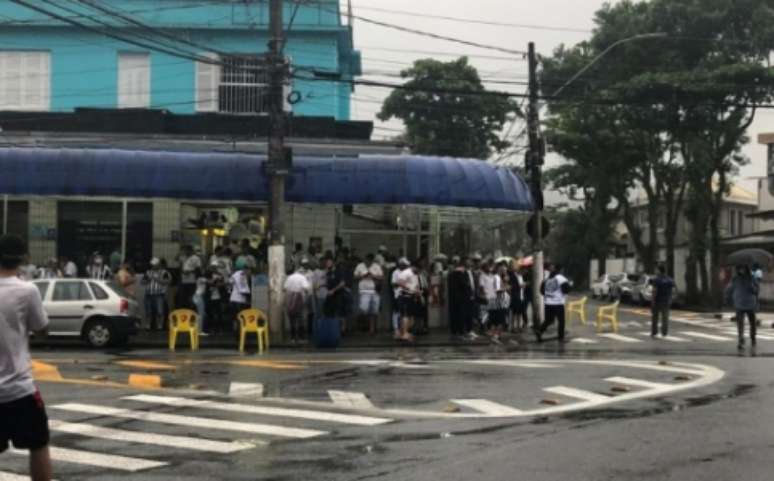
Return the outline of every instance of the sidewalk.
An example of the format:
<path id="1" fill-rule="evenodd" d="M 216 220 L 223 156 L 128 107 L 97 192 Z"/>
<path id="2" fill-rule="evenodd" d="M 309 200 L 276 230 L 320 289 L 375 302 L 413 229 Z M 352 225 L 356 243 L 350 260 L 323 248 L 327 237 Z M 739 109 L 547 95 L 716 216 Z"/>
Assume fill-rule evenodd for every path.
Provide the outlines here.
<path id="1" fill-rule="evenodd" d="M 415 342 L 411 343 L 394 340 L 392 332 L 381 332 L 373 336 L 366 333 L 352 333 L 342 337 L 339 349 L 404 348 L 479 346 L 487 346 L 492 345 L 488 337 L 482 336 L 474 341 L 465 341 L 451 336 L 448 331 L 442 329 L 432 330 L 429 334 L 415 336 Z M 143 331 L 129 339 L 129 348 L 158 348 L 168 349 L 168 336 L 166 332 L 153 332 Z M 200 338 L 200 349 L 213 348 L 238 350 L 238 334 L 232 333 L 204 336 Z M 290 340 L 279 340 L 271 337 L 270 342 L 271 349 L 278 349 L 316 350 L 313 344 L 308 342 L 291 343 Z M 190 345 L 186 334 L 178 335 L 177 350 L 181 351 L 188 350 Z M 248 351 L 255 349 L 255 335 L 248 335 L 247 346 Z M 509 346 L 508 341 L 504 340 L 504 344 Z"/>

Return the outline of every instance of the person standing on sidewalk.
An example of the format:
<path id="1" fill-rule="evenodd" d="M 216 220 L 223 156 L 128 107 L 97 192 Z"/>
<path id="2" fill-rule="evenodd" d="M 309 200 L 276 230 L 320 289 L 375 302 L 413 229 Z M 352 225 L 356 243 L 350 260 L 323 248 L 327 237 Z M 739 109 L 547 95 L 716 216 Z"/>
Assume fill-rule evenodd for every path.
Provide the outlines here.
<path id="1" fill-rule="evenodd" d="M 166 325 L 166 300 L 167 290 L 172 280 L 171 274 L 161 266 L 161 262 L 159 258 L 155 257 L 150 260 L 150 268 L 143 277 L 141 282 L 145 287 L 145 295 L 144 299 L 145 311 L 146 316 L 149 322 L 149 329 L 154 332 L 157 328 L 163 330 Z M 157 318 L 159 321 L 157 325 Z"/>
<path id="2" fill-rule="evenodd" d="M 354 272 L 354 276 L 358 283 L 359 306 L 360 312 L 368 318 L 369 326 L 369 332 L 372 336 L 376 334 L 378 317 L 380 312 L 380 295 L 381 287 L 384 276 L 381 266 L 375 262 L 375 256 L 370 253 L 366 255 L 365 260 L 356 267 Z"/>
<path id="3" fill-rule="evenodd" d="M 738 333 L 738 349 L 744 349 L 744 319 L 746 315 L 749 320 L 751 345 L 754 349 L 756 345 L 756 315 L 758 292 L 758 283 L 748 266 L 742 265 L 736 266 L 736 273 L 732 279 L 726 291 L 726 300 L 733 307 L 736 312 L 736 316 Z"/>
<path id="4" fill-rule="evenodd" d="M 467 336 L 472 327 L 472 314 L 475 303 L 475 296 L 466 266 L 466 261 L 458 257 L 453 258 L 454 268 L 450 273 L 448 279 L 448 299 L 450 327 L 451 335 L 455 337 L 460 337 Z"/>
<path id="5" fill-rule="evenodd" d="M 667 275 L 665 266 L 659 265 L 657 269 L 659 274 L 656 277 L 649 280 L 649 284 L 653 287 L 652 302 L 652 312 L 651 337 L 655 338 L 659 331 L 659 318 L 661 318 L 661 327 L 660 331 L 663 338 L 668 336 L 670 310 L 672 299 L 672 295 L 675 284 L 672 278 Z"/>
<path id="6" fill-rule="evenodd" d="M 49 432 L 47 415 L 41 395 L 33 380 L 28 342 L 28 332 L 44 333 L 49 321 L 43 307 L 39 291 L 35 286 L 18 278 L 18 270 L 23 261 L 26 248 L 20 237 L 7 235 L 0 237 L 0 453 L 7 451 L 11 442 L 16 449 L 30 450 L 29 462 L 32 481 L 50 481 L 52 469 L 49 448 Z"/>
<path id="7" fill-rule="evenodd" d="M 565 309 L 566 295 L 569 291 L 571 286 L 569 280 L 560 273 L 562 269 L 560 265 L 554 264 L 549 267 L 549 277 L 541 283 L 541 292 L 544 296 L 545 308 L 545 319 L 543 323 L 536 331 L 536 335 L 538 342 L 542 342 L 542 336 L 550 325 L 556 321 L 558 325 L 558 339 L 560 343 L 565 341 Z"/>

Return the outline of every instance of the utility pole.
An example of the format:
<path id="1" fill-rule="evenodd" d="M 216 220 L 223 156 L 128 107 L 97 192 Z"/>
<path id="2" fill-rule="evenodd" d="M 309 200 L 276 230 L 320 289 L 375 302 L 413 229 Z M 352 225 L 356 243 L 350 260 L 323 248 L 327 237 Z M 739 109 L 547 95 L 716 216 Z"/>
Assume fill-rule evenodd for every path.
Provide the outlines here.
<path id="1" fill-rule="evenodd" d="M 543 204 L 542 179 L 542 167 L 544 163 L 545 145 L 540 133 L 539 106 L 539 87 L 537 79 L 537 61 L 534 42 L 530 42 L 528 48 L 529 80 L 528 132 L 529 136 L 529 149 L 526 155 L 526 169 L 530 176 L 530 185 L 534 205 L 533 254 L 533 326 L 538 327 L 543 319 L 543 301 L 540 288 L 544 276 L 543 239 L 543 224 L 542 220 Z"/>
<path id="2" fill-rule="evenodd" d="M 269 314 L 270 330 L 278 336 L 282 337 L 284 320 L 283 299 L 283 290 L 285 275 L 285 232 L 283 214 L 285 199 L 285 179 L 292 166 L 292 153 L 284 144 L 289 120 L 284 110 L 284 85 L 289 74 L 289 68 L 283 53 L 284 41 L 283 0 L 270 0 L 270 32 L 268 61 L 269 75 L 269 93 L 268 97 L 269 123 L 268 156 L 266 171 L 270 178 L 269 221 L 270 222 L 268 255 L 269 271 Z"/>

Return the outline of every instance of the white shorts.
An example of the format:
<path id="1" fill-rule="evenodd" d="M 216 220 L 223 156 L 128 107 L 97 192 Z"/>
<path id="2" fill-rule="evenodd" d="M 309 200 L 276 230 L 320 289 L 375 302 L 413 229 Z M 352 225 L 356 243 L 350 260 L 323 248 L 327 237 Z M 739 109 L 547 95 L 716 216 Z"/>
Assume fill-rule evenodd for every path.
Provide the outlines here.
<path id="1" fill-rule="evenodd" d="M 370 315 L 375 315 L 379 314 L 380 310 L 380 297 L 379 293 L 373 292 L 361 292 L 359 296 L 359 306 L 360 310 L 363 314 Z"/>

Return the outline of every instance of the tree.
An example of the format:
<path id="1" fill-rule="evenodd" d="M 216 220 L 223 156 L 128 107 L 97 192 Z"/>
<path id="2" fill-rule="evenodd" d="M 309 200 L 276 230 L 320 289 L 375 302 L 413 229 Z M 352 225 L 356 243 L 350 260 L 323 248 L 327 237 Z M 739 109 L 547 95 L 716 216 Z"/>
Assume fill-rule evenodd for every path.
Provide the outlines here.
<path id="1" fill-rule="evenodd" d="M 605 185 L 620 205 L 624 221 L 646 270 L 651 266 L 662 243 L 666 246 L 668 267 L 673 271 L 675 230 L 683 207 L 691 224 L 688 290 L 694 299 L 708 299 L 711 286 L 716 298 L 719 290 L 720 235 L 719 218 L 721 205 L 735 171 L 745 160 L 738 152 L 747 139 L 745 132 L 755 114 L 756 105 L 770 101 L 774 78 L 765 63 L 774 40 L 774 11 L 769 0 L 655 0 L 635 3 L 625 0 L 613 6 L 606 4 L 596 15 L 597 26 L 591 39 L 570 50 L 559 49 L 544 70 L 544 86 L 558 85 L 604 51 L 605 56 L 559 97 L 549 99 L 553 123 L 558 127 L 558 151 L 579 168 L 596 168 L 598 174 L 576 179 L 597 189 Z M 648 202 L 646 234 L 629 218 L 631 190 L 644 190 Z M 601 152 L 606 158 L 589 161 L 587 151 Z M 656 229 L 660 223 L 666 227 L 663 242 Z M 584 115 L 589 117 L 584 123 L 566 121 Z M 618 159 L 617 171 L 610 171 L 611 158 Z M 562 139 L 573 139 L 580 145 L 562 145 Z M 663 37 L 636 37 L 661 32 Z M 697 279 L 701 281 L 701 296 L 695 289 Z"/>
<path id="2" fill-rule="evenodd" d="M 402 87 L 394 90 L 385 101 L 377 118 L 384 121 L 394 118 L 402 119 L 406 127 L 406 139 L 413 152 L 419 154 L 487 159 L 491 154 L 505 150 L 511 145 L 499 136 L 508 119 L 521 114 L 518 105 L 507 96 L 486 90 L 483 85 L 476 69 L 468 63 L 466 56 L 453 61 L 443 62 L 431 59 L 416 60 L 412 67 L 401 72 L 401 77 L 407 80 Z"/>

